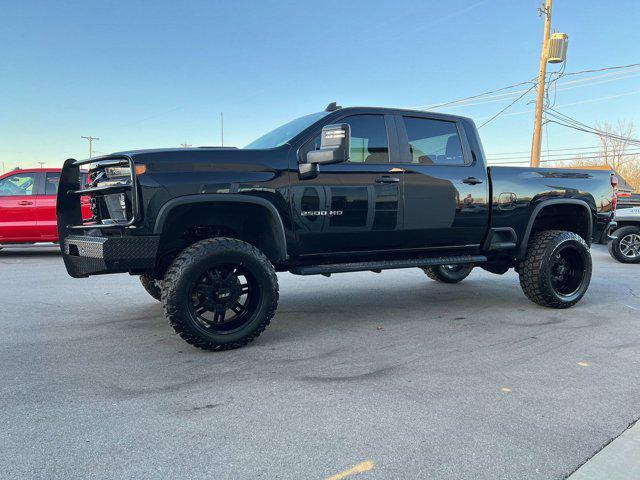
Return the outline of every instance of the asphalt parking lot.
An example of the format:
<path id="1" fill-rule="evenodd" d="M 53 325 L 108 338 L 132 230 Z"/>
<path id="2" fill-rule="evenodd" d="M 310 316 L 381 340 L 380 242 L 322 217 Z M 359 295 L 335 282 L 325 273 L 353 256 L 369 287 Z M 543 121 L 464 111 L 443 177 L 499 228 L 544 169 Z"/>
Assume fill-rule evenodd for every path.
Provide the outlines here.
<path id="1" fill-rule="evenodd" d="M 165 322 L 160 305 L 144 292 L 136 277 L 116 275 L 77 280 L 68 277 L 55 250 L 5 250 L 0 252 L 2 437 L 0 478 L 88 478 L 324 479 L 356 467 L 355 479 L 439 478 L 490 479 L 564 478 L 640 417 L 640 267 L 614 262 L 602 246 L 595 246 L 593 283 L 584 301 L 568 311 L 549 310 L 530 303 L 521 292 L 515 273 L 497 277 L 478 269 L 460 285 L 439 285 L 417 269 L 335 275 L 331 278 L 279 275 L 281 300 L 273 325 L 250 347 L 225 353 L 200 352 L 182 341 Z"/>

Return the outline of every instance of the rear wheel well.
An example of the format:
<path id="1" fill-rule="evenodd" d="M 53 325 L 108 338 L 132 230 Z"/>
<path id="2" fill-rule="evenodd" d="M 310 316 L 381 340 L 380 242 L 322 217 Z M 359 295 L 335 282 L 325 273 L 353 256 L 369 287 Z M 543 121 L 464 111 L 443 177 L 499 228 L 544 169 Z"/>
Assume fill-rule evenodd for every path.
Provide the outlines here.
<path id="1" fill-rule="evenodd" d="M 636 221 L 619 221 L 615 222 L 617 223 L 616 229 L 617 229 L 628 226 L 632 226 L 638 228 L 640 228 L 640 220 Z"/>
<path id="2" fill-rule="evenodd" d="M 530 232 L 528 240 L 532 239 L 537 232 L 551 230 L 560 230 L 573 232 L 580 236 L 589 246 L 591 243 L 591 224 L 592 220 L 590 210 L 581 204 L 575 203 L 559 203 L 546 206 L 540 210 L 535 219 Z"/>
<path id="3" fill-rule="evenodd" d="M 156 278 L 161 278 L 175 256 L 190 245 L 206 238 L 220 237 L 235 238 L 246 242 L 258 248 L 273 263 L 283 262 L 286 254 L 286 246 L 282 244 L 282 224 L 267 207 L 258 204 L 248 203 L 214 202 L 210 203 L 196 203 L 180 205 L 173 208 L 167 216 L 162 227 L 157 265 L 155 274 Z"/>

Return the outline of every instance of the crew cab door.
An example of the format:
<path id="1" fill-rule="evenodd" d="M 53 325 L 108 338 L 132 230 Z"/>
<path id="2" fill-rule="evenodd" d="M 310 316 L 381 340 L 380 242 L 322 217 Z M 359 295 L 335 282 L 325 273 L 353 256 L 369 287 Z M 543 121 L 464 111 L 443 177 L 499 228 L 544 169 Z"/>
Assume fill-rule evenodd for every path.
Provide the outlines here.
<path id="1" fill-rule="evenodd" d="M 35 189 L 39 174 L 34 172 L 17 172 L 0 179 L 0 243 L 37 241 L 38 237 L 36 226 Z"/>
<path id="2" fill-rule="evenodd" d="M 349 123 L 351 131 L 351 148 L 349 161 L 337 164 L 319 166 L 319 172 L 315 178 L 302 178 L 292 174 L 292 213 L 294 230 L 300 255 L 396 249 L 401 246 L 401 207 L 402 175 L 393 164 L 399 160 L 393 116 L 380 114 L 356 114 L 341 118 L 331 123 Z M 307 152 L 320 147 L 320 129 L 298 151 L 298 161 L 305 161 Z"/>
<path id="3" fill-rule="evenodd" d="M 399 138 L 400 150 L 403 162 L 400 166 L 404 172 L 404 248 L 431 248 L 435 247 L 475 249 L 479 246 L 486 232 L 489 220 L 488 199 L 489 188 L 486 168 L 481 159 L 474 157 L 469 146 L 463 124 L 431 114 L 423 116 L 395 115 Z"/>
<path id="4" fill-rule="evenodd" d="M 56 203 L 57 191 L 60 178 L 60 172 L 44 172 L 44 183 L 43 187 L 38 193 L 36 197 L 36 209 L 37 229 L 43 241 L 56 241 L 58 236 L 57 232 Z"/>

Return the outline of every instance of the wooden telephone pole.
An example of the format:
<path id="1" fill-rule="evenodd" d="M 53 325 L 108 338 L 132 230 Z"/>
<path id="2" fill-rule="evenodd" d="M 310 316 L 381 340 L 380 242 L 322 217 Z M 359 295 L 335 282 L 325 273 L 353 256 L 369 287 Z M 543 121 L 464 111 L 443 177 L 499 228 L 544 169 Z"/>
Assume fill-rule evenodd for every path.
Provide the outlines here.
<path id="1" fill-rule="evenodd" d="M 95 140 L 99 140 L 101 139 L 97 137 L 87 136 L 81 136 L 81 138 L 86 139 L 88 140 L 89 146 L 89 159 L 93 158 L 92 157 L 92 142 Z"/>
<path id="2" fill-rule="evenodd" d="M 542 134 L 542 117 L 544 102 L 546 73 L 548 58 L 548 50 L 551 24 L 552 4 L 552 0 L 546 0 L 544 10 L 540 9 L 545 16 L 545 25 L 538 81 L 537 99 L 536 108 L 532 149 L 530 167 L 538 167 L 540 162 L 540 158 Z"/>

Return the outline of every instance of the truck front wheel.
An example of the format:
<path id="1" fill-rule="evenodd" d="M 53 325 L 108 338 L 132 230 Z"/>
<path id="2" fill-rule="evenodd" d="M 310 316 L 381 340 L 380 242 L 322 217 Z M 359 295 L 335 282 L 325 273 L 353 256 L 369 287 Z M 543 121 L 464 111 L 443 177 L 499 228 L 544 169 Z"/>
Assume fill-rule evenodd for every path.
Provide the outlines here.
<path id="1" fill-rule="evenodd" d="M 273 266 L 264 254 L 250 244 L 232 238 L 211 238 L 193 244 L 176 257 L 165 276 L 162 288 L 162 299 L 165 315 L 176 332 L 187 342 L 201 349 L 216 351 L 234 349 L 244 346 L 259 336 L 269 324 L 277 308 L 278 294 L 278 282 Z"/>
<path id="2" fill-rule="evenodd" d="M 443 265 L 426 267 L 422 268 L 426 275 L 433 280 L 445 283 L 457 283 L 463 280 L 470 274 L 474 267 L 474 264 L 464 264 L 460 265 Z"/>
<path id="3" fill-rule="evenodd" d="M 635 226 L 626 226 L 618 229 L 611 235 L 617 238 L 609 240 L 608 245 L 609 252 L 611 256 L 620 262 L 625 263 L 640 263 L 640 228 Z"/>
<path id="4" fill-rule="evenodd" d="M 538 232 L 530 243 L 525 259 L 520 265 L 518 270 L 521 286 L 526 296 L 533 302 L 543 306 L 561 309 L 573 306 L 583 297 L 587 290 L 590 282 L 592 270 L 592 260 L 587 244 L 580 236 L 572 232 L 555 230 Z"/>

